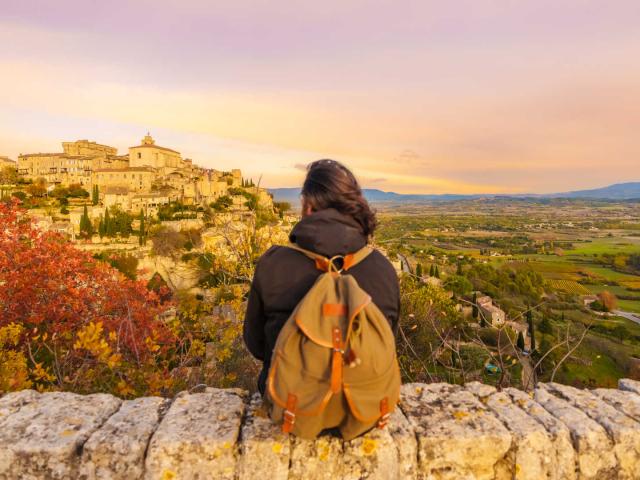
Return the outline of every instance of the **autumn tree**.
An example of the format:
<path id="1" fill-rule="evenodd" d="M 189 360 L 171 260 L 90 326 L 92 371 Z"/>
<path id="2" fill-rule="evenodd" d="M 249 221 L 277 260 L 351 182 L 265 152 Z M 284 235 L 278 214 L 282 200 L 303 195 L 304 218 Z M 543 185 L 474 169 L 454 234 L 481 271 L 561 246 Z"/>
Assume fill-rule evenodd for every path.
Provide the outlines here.
<path id="1" fill-rule="evenodd" d="M 281 202 L 273 202 L 274 209 L 275 209 L 280 218 L 283 218 L 285 213 L 291 209 L 291 204 L 288 202 L 283 201 Z"/>
<path id="2" fill-rule="evenodd" d="M 27 193 L 33 197 L 43 197 L 47 192 L 46 185 L 46 181 L 42 178 L 38 178 L 35 182 L 31 184 L 26 187 Z"/>
<path id="3" fill-rule="evenodd" d="M 76 249 L 59 235 L 34 229 L 25 213 L 14 204 L 0 203 L 0 343 L 0 388 L 12 389 L 32 387 L 42 390 L 53 389 L 73 390 L 81 393 L 106 391 L 127 397 L 146 394 L 163 394 L 175 383 L 170 373 L 176 336 L 170 327 L 159 318 L 169 305 L 161 303 L 158 295 L 146 289 L 143 283 L 127 279 L 111 266 L 95 260 L 87 253 Z M 12 383 L 10 379 L 14 377 L 20 381 Z"/>
<path id="4" fill-rule="evenodd" d="M 8 166 L 0 168 L 0 184 L 9 185 L 14 185 L 18 183 L 19 177 L 17 171 L 14 167 Z"/>
<path id="5" fill-rule="evenodd" d="M 610 312 L 616 309 L 617 305 L 617 299 L 614 294 L 606 290 L 598 294 L 599 300 L 603 307 L 604 311 Z"/>
<path id="6" fill-rule="evenodd" d="M 151 240 L 153 247 L 153 254 L 161 256 L 176 256 L 183 248 L 188 239 L 185 234 L 167 227 L 161 227 L 151 236 Z"/>

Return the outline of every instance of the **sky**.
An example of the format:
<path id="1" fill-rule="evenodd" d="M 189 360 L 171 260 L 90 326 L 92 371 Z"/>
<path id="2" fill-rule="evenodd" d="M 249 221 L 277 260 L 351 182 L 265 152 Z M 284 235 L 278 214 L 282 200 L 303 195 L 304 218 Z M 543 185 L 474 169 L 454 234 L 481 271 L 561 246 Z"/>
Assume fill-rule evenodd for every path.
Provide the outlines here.
<path id="1" fill-rule="evenodd" d="M 636 0 L 421 0 L 417 1 L 337 0 L 309 1 L 219 0 L 0 0 L 0 154 L 16 159 L 19 153 L 61 151 L 60 141 L 87 139 L 117 147 L 123 155 L 149 131 L 160 145 L 175 149 L 202 166 L 219 169 L 241 168 L 246 176 L 268 187 L 298 186 L 304 177 L 304 165 L 319 158 L 335 158 L 353 169 L 363 186 L 404 193 L 545 193 L 597 187 L 619 182 L 640 181 L 640 3 Z"/>

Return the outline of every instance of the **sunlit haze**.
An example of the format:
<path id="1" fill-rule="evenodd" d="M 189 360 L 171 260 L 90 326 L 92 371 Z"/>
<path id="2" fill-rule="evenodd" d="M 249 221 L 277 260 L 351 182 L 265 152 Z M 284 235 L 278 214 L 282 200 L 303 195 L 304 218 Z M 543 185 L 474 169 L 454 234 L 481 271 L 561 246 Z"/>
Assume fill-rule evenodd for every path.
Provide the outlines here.
<path id="1" fill-rule="evenodd" d="M 0 0 L 0 154 L 16 159 L 19 153 L 58 151 L 62 141 L 87 139 L 117 147 L 123 154 L 149 130 L 160 145 L 176 149 L 202 166 L 220 169 L 238 168 L 267 187 L 299 186 L 305 164 L 319 158 L 335 158 L 352 167 L 365 187 L 408 193 L 509 193 L 566 191 L 640 179 L 640 1 L 535 0 L 517 1 L 316 1 L 280 2 L 255 0 L 213 1 L 68 1 Z"/>

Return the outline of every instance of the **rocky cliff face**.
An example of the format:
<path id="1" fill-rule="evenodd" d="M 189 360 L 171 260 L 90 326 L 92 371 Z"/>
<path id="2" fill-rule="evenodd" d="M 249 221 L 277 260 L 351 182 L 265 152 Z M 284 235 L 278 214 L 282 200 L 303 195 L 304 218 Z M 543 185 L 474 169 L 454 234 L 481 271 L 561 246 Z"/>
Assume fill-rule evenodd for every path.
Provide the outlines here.
<path id="1" fill-rule="evenodd" d="M 0 398 L 0 479 L 251 479 L 268 480 L 291 479 L 574 479 L 640 479 L 640 382 L 621 379 L 619 389 L 580 390 L 557 384 L 541 384 L 532 396 L 513 388 L 498 392 L 490 386 L 474 383 L 462 387 L 448 384 L 404 384 L 401 408 L 394 413 L 388 427 L 348 442 L 327 435 L 311 442 L 284 435 L 266 416 L 257 397 L 249 398 L 241 391 L 208 388 L 200 393 L 182 393 L 172 400 L 150 397 L 124 401 L 107 394 L 38 393 L 30 390 L 7 394 Z"/>

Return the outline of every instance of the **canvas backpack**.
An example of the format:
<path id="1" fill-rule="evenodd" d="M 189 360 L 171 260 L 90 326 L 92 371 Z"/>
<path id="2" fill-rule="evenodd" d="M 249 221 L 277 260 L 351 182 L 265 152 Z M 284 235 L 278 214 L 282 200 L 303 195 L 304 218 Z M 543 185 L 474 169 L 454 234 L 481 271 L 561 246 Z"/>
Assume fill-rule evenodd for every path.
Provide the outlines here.
<path id="1" fill-rule="evenodd" d="M 366 247 L 352 254 L 327 258 L 294 245 L 289 246 L 313 260 L 317 268 L 323 271 L 307 294 L 299 303 L 279 333 L 273 353 L 267 382 L 266 401 L 271 419 L 282 424 L 282 429 L 302 438 L 313 439 L 323 430 L 338 427 L 344 439 L 352 439 L 376 426 L 383 428 L 399 400 L 400 376 L 396 355 L 394 336 L 388 321 L 366 292 L 361 289 L 353 276 L 345 273 L 371 253 L 372 248 Z"/>

